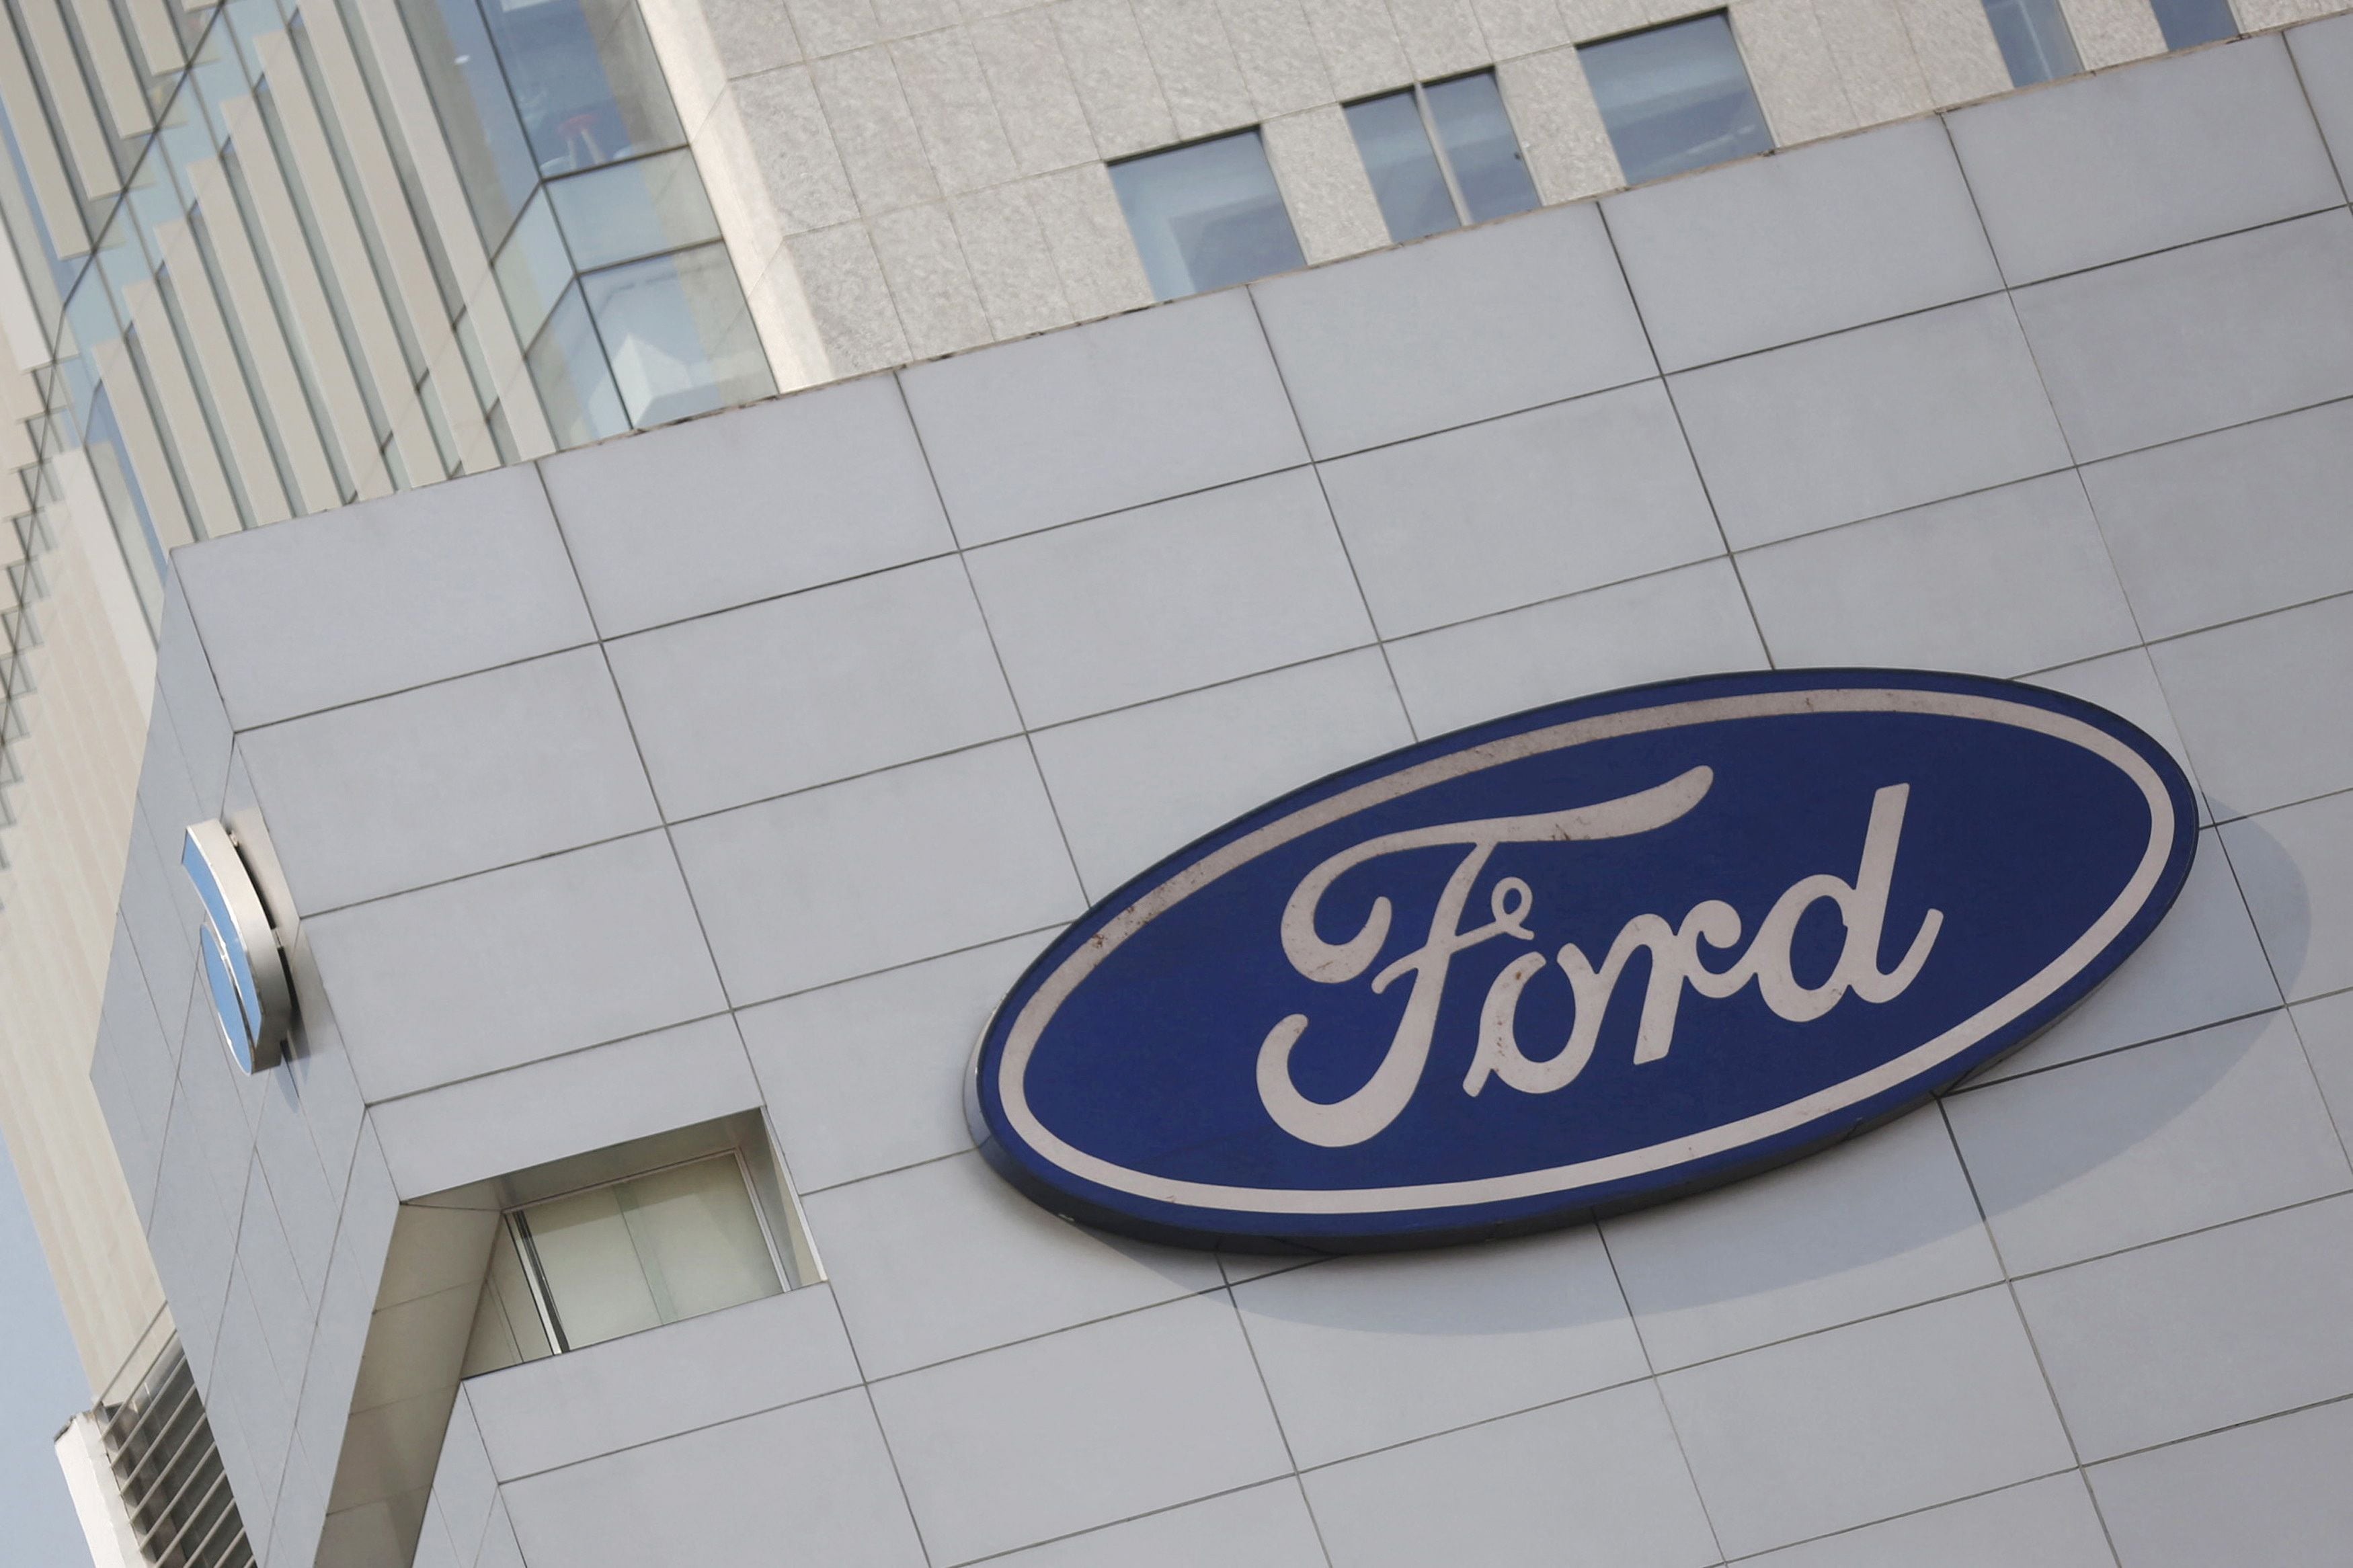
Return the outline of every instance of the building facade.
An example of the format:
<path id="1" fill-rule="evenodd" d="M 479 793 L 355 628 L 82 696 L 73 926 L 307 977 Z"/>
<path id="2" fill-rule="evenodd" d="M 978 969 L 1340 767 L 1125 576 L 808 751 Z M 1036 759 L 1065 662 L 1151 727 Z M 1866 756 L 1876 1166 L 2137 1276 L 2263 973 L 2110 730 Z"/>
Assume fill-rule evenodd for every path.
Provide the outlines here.
<path id="1" fill-rule="evenodd" d="M 130 1500 L 107 1525 L 155 1562 L 2326 1562 L 2342 1460 L 2346 1053 L 2344 753 L 2326 696 L 2353 660 L 2346 516 L 2353 32 L 2325 22 L 2127 66 L 2298 15 L 2139 0 L 1627 5 L 445 4 L 72 7 L 20 0 L 5 45 L 6 332 L 27 496 L 11 580 L 0 1103 L 100 1404 L 74 1441 Z M 982 1170 L 959 1111 L 961 1062 L 998 995 L 1059 925 L 1183 840 L 1290 786 L 1417 738 L 1575 693 L 1709 669 L 1874 662 L 2020 676 L 2092 698 L 2179 746 L 2210 807 L 2192 889 L 2147 952 L 2030 1051 L 1936 1107 L 1789 1172 L 1596 1228 L 1410 1258 L 1282 1262 L 1151 1249 L 1054 1222 Z M 217 817 L 236 830 L 290 953 L 300 1021 L 288 1061 L 248 1079 L 217 1048 L 180 834 Z M 139 1443 L 196 1412 L 217 1455 L 176 1471 Z"/>
<path id="2" fill-rule="evenodd" d="M 2353 143 L 2353 26 L 2337 20 L 2211 47 L 640 434 L 180 550 L 164 595 L 155 700 L 93 1079 L 255 1558 L 275 1563 L 2275 1563 L 2330 1562 L 2348 1527 L 2353 996 L 2353 762 L 2335 699 L 2353 662 L 2353 554 L 2344 516 L 2353 369 L 2353 220 L 2337 170 Z M 2174 746 L 2204 800 L 2192 880 L 2147 950 L 2027 1049 L 1914 1114 L 1805 1163 L 1696 1198 L 1512 1243 L 1347 1259 L 1226 1256 L 1128 1243 L 1051 1217 L 984 1168 L 960 1110 L 965 1057 L 999 996 L 1065 921 L 1178 844 L 1287 787 L 1413 740 L 1574 693 L 1705 670 L 1852 663 L 1972 669 L 2088 696 Z M 288 952 L 298 1022 L 286 1061 L 248 1078 L 218 1047 L 178 836 L 216 817 L 235 831 Z"/>

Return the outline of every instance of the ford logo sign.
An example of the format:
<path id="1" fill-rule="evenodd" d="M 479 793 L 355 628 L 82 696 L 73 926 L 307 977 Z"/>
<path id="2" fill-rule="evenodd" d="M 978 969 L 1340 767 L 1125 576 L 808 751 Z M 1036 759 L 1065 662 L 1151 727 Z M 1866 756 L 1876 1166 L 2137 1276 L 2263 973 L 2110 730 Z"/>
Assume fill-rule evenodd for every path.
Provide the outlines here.
<path id="1" fill-rule="evenodd" d="M 291 1026 L 293 999 L 277 936 L 233 835 L 225 824 L 216 821 L 190 825 L 183 834 L 182 866 L 206 914 L 198 936 L 201 967 L 220 1037 L 237 1068 L 249 1075 L 266 1070 L 280 1061 Z"/>
<path id="2" fill-rule="evenodd" d="M 2087 994 L 2147 937 L 2179 891 L 2194 853 L 2197 820 L 2188 780 L 2157 742 L 2113 713 L 2046 689 L 1955 674 L 1843 668 L 1711 677 L 1574 700 L 1464 731 L 1357 766 L 1265 805 L 1168 858 L 1092 908 L 1025 972 L 982 1037 L 967 1089 L 975 1136 L 997 1170 L 1055 1212 L 1136 1236 L 1200 1246 L 1352 1249 L 1465 1239 L 1558 1225 L 1730 1179 L 1803 1154 L 1894 1116 L 2025 1040 Z"/>

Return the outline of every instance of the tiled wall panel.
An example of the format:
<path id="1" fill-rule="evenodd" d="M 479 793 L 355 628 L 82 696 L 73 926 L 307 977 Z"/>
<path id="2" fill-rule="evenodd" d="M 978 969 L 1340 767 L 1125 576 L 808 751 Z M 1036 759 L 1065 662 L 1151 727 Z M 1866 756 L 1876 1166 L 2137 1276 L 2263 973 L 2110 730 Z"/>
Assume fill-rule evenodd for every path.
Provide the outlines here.
<path id="1" fill-rule="evenodd" d="M 1918 123 L 621 441 L 524 469 L 200 547 L 185 557 L 195 637 L 169 637 L 100 1062 L 115 1136 L 151 1174 L 156 1262 L 275 1562 L 310 1565 L 396 1198 L 765 1102 L 830 1285 L 484 1380 L 447 1437 L 422 1562 L 550 1566 L 768 1560 L 784 1542 L 831 1563 L 1350 1567 L 1451 1561 L 1818 1568 L 1952 1561 L 2076 1568 L 2300 1561 L 2340 1535 L 2353 1164 L 2353 756 L 2340 697 L 2353 673 L 2353 559 L 2344 548 L 2353 217 L 2318 163 L 2344 24 L 2156 63 Z M 1083 902 L 1233 812 L 1349 761 L 1523 706 L 1677 674 L 1852 660 L 1936 664 L 2026 678 L 2116 707 L 2187 758 L 2208 816 L 2190 887 L 2146 951 L 2042 1040 L 1935 1105 L 1799 1165 L 1671 1206 L 1484 1250 L 1292 1264 L 1166 1251 L 1066 1226 L 1010 1192 L 970 1152 L 960 1073 L 995 999 Z M 921 70 L 997 94 L 1043 24 L 1073 73 L 971 144 L 965 183 L 1023 171 L 1081 132 L 1115 142 L 1372 85 L 1505 37 L 1557 49 L 1560 21 L 1509 5 L 1324 5 L 970 7 L 975 59 L 918 38 L 938 9 L 796 1 L 795 38 L 836 72 Z M 196 1000 L 174 854 L 179 824 L 258 798 L 297 904 L 304 1047 L 282 1074 L 229 1079 Z M 911 163 L 947 130 L 871 124 L 849 176 L 864 200 L 937 201 Z M 2179 200 L 2158 194 L 2163 139 L 2197 123 Z M 465 695 L 577 669 L 511 710 Z M 1148 75 L 1157 107 L 1131 124 L 1103 106 Z"/>

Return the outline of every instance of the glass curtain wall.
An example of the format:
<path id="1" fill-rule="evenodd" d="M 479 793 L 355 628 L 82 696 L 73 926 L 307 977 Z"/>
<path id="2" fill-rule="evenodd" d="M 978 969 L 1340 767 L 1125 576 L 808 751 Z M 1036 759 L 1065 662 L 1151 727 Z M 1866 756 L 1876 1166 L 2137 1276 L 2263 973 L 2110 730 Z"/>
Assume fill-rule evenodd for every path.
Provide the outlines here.
<path id="1" fill-rule="evenodd" d="M 482 243 L 492 255 L 501 295 L 556 440 L 567 446 L 736 404 L 774 391 L 765 359 L 634 0 L 400 0 Z"/>
<path id="2" fill-rule="evenodd" d="M 96 507 L 111 525 L 153 629 L 173 546 L 480 469 L 769 393 L 769 373 L 633 0 L 237 0 L 196 9 L 163 0 L 0 0 L 0 215 L 26 285 L 0 301 L 0 320 L 19 363 L 35 363 L 18 578 L 35 592 L 48 507 Z"/>

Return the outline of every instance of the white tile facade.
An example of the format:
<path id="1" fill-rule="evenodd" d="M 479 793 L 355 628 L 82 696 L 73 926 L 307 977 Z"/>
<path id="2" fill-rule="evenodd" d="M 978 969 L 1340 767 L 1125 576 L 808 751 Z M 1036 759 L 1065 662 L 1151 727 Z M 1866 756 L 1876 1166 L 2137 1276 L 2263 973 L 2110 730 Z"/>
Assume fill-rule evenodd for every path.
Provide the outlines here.
<path id="1" fill-rule="evenodd" d="M 763 1104 L 829 1282 L 470 1384 L 438 1451 L 386 1458 L 436 1476 L 420 1563 L 539 1568 L 808 1561 L 892 1568 L 1489 1565 L 2151 1568 L 2334 1562 L 2353 1446 L 2353 559 L 2345 550 L 2353 216 L 2314 181 L 2311 139 L 2353 120 L 2343 23 L 2061 85 L 1946 127 L 1933 120 L 631 438 L 522 469 L 199 546 L 181 556 L 195 632 L 164 674 L 174 713 L 224 700 L 231 738 L 156 726 L 96 1070 L 174 1313 L 266 1563 L 311 1568 L 370 1527 L 330 1504 L 397 1202 L 495 1173 Z M 1719 669 L 1868 658 L 2024 677 L 2112 705 L 2182 751 L 2211 811 L 2189 889 L 2145 951 L 2080 1009 L 1998 1069 L 1838 1150 L 1700 1198 L 1484 1249 L 1271 1265 L 1123 1243 L 1056 1221 L 997 1181 L 970 1149 L 959 1074 L 997 997 L 1085 901 L 1230 815 L 1342 763 L 1501 712 L 1621 684 Z M 817 101 L 885 71 L 934 84 L 843 148 L 844 197 L 901 212 L 1053 176 L 1071 146 L 1138 145 L 1487 58 L 1643 21 L 1639 5 L 1400 3 L 1381 13 L 1313 0 L 1015 7 L 791 0 Z M 222 805 L 258 802 L 294 896 L 302 1050 L 284 1071 L 236 1081 L 206 1037 L 169 842 Z M 2152 195 L 2094 203 L 2016 151 L 2065 142 L 2146 183 L 2144 125 L 2177 95 L 2256 172 L 2151 216 Z M 1938 93 L 1882 58 L 1838 65 L 1848 98 Z"/>

